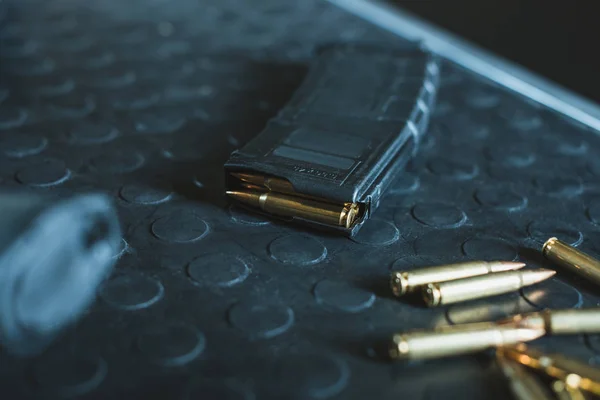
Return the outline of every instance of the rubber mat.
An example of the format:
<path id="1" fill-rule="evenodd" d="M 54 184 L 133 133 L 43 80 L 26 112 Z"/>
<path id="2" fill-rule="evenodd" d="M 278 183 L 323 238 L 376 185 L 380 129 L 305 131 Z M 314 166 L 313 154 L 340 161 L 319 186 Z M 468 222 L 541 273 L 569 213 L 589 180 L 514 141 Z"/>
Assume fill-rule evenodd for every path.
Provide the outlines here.
<path id="1" fill-rule="evenodd" d="M 223 163 L 231 152 L 259 133 L 301 83 L 315 48 L 322 43 L 355 42 L 393 45 L 401 40 L 322 1 L 243 0 L 15 1 L 0 3 L 0 181 L 5 188 L 18 187 L 61 197 L 76 192 L 99 191 L 113 195 L 125 235 L 115 274 L 99 289 L 97 301 L 85 316 L 39 357 L 21 360 L 0 352 L 0 384 L 3 398 L 163 399 L 387 399 L 508 398 L 507 388 L 488 353 L 429 362 L 391 363 L 382 358 L 379 345 L 394 332 L 496 318 L 517 312 L 545 308 L 573 308 L 598 305 L 597 289 L 561 271 L 554 279 L 512 294 L 432 310 L 391 297 L 387 284 L 390 270 L 468 259 L 525 260 L 530 267 L 545 266 L 538 253 L 544 239 L 555 236 L 598 255 L 600 214 L 600 138 L 597 133 L 445 62 L 437 106 L 421 152 L 397 181 L 375 215 L 353 240 L 280 224 L 229 206 L 223 195 Z M 539 339 L 538 346 L 579 356 L 593 364 L 600 361 L 600 336 Z"/>

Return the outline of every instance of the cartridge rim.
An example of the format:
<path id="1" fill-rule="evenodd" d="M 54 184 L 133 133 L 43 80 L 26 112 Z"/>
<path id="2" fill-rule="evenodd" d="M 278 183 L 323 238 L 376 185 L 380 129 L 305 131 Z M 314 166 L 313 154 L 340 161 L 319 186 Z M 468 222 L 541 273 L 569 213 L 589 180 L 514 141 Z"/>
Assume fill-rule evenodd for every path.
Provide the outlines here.
<path id="1" fill-rule="evenodd" d="M 442 300 L 442 295 L 438 285 L 434 283 L 430 283 L 423 288 L 422 295 L 425 302 L 428 306 L 436 306 L 440 304 Z"/>
<path id="2" fill-rule="evenodd" d="M 392 359 L 407 358 L 410 353 L 409 344 L 404 335 L 400 334 L 395 334 L 392 339 L 392 343 L 391 343 L 389 351 L 389 355 Z"/>
<path id="3" fill-rule="evenodd" d="M 564 381 L 560 380 L 556 380 L 552 383 L 552 387 L 555 392 L 561 392 L 567 389 L 567 385 Z"/>
<path id="4" fill-rule="evenodd" d="M 552 249 L 548 248 L 553 245 L 559 239 L 556 237 L 551 237 L 544 243 L 542 248 L 542 252 L 544 255 Z"/>
<path id="5" fill-rule="evenodd" d="M 581 376 L 575 373 L 570 373 L 565 377 L 564 382 L 567 387 L 574 388 L 576 389 L 579 388 L 581 384 L 582 378 Z"/>
<path id="6" fill-rule="evenodd" d="M 405 272 L 393 272 L 391 278 L 390 284 L 392 291 L 395 296 L 399 297 L 406 294 L 408 290 L 408 281 Z"/>
<path id="7" fill-rule="evenodd" d="M 360 210 L 358 204 L 354 203 L 346 203 L 344 206 L 342 211 L 340 215 L 339 225 L 344 226 L 348 229 L 352 227 L 356 220 L 359 215 Z"/>

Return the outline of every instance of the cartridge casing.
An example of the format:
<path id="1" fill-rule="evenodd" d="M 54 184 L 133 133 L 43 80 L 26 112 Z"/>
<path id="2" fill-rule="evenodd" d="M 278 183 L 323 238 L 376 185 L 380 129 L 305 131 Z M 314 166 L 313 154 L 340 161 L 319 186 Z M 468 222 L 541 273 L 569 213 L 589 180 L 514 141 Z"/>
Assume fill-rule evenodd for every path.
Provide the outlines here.
<path id="1" fill-rule="evenodd" d="M 560 266 L 568 270 L 585 278 L 591 282 L 600 285 L 600 261 L 553 237 L 547 240 L 543 246 L 542 250 L 543 254 L 547 259 Z"/>
<path id="2" fill-rule="evenodd" d="M 541 382 L 532 374 L 519 364 L 500 356 L 496 358 L 497 363 L 507 380 L 507 381 L 515 400 L 551 400 L 554 398 L 551 395 Z"/>
<path id="3" fill-rule="evenodd" d="M 394 271 L 391 275 L 391 287 L 394 294 L 398 296 L 414 292 L 425 284 L 454 280 L 463 278 L 519 269 L 526 265 L 520 262 L 486 261 L 471 261 L 460 263 L 426 267 L 410 271 Z"/>
<path id="4" fill-rule="evenodd" d="M 242 182 L 252 185 L 256 187 L 261 187 L 265 190 L 284 194 L 299 195 L 295 190 L 290 182 L 284 179 L 270 176 L 259 175 L 247 173 L 230 173 L 233 177 L 238 179 Z"/>
<path id="5" fill-rule="evenodd" d="M 572 386 L 596 395 L 600 395 L 600 370 L 592 367 L 585 363 L 577 360 L 568 358 L 559 354 L 545 354 L 537 350 L 532 349 L 521 343 L 517 346 L 503 347 L 497 350 L 500 355 L 534 369 L 556 379 L 566 381 Z"/>
<path id="6" fill-rule="evenodd" d="M 355 223 L 360 214 L 360 208 L 355 204 L 335 204 L 271 192 L 247 191 L 228 191 L 227 194 L 239 202 L 248 206 L 258 208 L 266 213 L 282 217 L 306 219 L 328 225 L 350 227 Z"/>
<path id="7" fill-rule="evenodd" d="M 498 323 L 516 323 L 525 328 L 541 329 L 545 329 L 547 333 L 551 335 L 570 334 L 600 333 L 600 308 L 587 309 L 545 310 L 538 312 L 528 313 L 514 316 Z"/>
<path id="8" fill-rule="evenodd" d="M 434 283 L 426 285 L 423 289 L 423 298 L 428 306 L 434 306 L 450 304 L 470 300 L 502 294 L 518 290 L 526 286 L 537 283 L 549 278 L 555 274 L 555 271 L 543 269 L 536 270 L 499 272 L 501 273 L 490 274 L 451 281 Z"/>
<path id="9" fill-rule="evenodd" d="M 567 381 L 557 380 L 552 383 L 551 387 L 558 400 L 586 400 L 586 398 L 582 391 L 576 386 L 572 386 Z M 571 377 L 575 377 L 575 380 L 578 381 L 578 376 L 572 374 Z"/>
<path id="10" fill-rule="evenodd" d="M 475 352 L 496 346 L 505 346 L 535 339 L 544 335 L 544 330 L 524 329 L 514 326 L 498 326 L 493 323 L 486 322 L 453 326 L 429 331 L 418 331 L 394 335 L 390 351 L 391 358 L 398 359 L 425 359 L 443 357 Z"/>

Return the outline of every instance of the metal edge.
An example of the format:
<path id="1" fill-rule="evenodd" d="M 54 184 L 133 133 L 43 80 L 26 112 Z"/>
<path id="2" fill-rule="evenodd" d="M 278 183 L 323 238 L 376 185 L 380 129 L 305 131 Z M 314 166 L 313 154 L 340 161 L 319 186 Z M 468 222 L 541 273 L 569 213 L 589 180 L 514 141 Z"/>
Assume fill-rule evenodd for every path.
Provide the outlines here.
<path id="1" fill-rule="evenodd" d="M 565 115 L 600 132 L 600 105 L 542 77 L 520 66 L 493 54 L 445 30 L 428 23 L 409 13 L 392 6 L 369 0 L 325 0 L 382 28 L 402 37 L 423 42 L 426 47 L 445 58 L 469 70 Z"/>

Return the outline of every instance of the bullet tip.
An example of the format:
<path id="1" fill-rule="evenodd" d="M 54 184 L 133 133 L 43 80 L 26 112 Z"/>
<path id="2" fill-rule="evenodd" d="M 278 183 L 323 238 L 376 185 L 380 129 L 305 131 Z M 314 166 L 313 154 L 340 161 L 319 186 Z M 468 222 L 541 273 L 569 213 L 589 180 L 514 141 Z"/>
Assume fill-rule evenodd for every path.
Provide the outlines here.
<path id="1" fill-rule="evenodd" d="M 260 207 L 261 192 L 251 191 L 243 191 L 227 190 L 226 195 L 239 202 L 253 207 Z"/>
<path id="2" fill-rule="evenodd" d="M 497 262 L 497 266 L 496 267 L 492 267 L 492 272 L 496 272 L 511 271 L 518 270 L 524 268 L 527 264 L 522 262 L 508 261 L 499 261 L 501 262 Z"/>
<path id="3" fill-rule="evenodd" d="M 547 278 L 554 276 L 556 273 L 556 271 L 554 270 L 546 269 L 542 269 L 538 272 L 540 272 L 540 275 L 542 275 L 546 277 Z"/>
<path id="4" fill-rule="evenodd" d="M 244 197 L 249 195 L 254 196 L 256 195 L 256 192 L 252 191 L 245 191 L 231 190 L 227 190 L 225 193 L 230 196 L 233 196 Z"/>
<path id="5" fill-rule="evenodd" d="M 550 278 L 556 274 L 556 271 L 548 269 L 538 269 L 534 270 L 523 271 L 522 277 L 524 286 L 526 286 L 541 282 Z"/>

